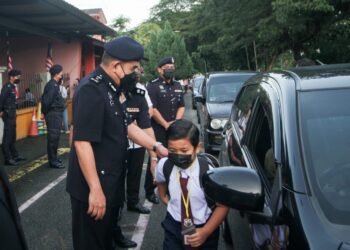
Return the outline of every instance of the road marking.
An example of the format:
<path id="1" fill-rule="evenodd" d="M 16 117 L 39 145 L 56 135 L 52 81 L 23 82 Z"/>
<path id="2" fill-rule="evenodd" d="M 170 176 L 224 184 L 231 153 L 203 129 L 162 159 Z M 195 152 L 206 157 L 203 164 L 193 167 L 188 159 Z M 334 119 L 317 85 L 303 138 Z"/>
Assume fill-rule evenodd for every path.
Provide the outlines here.
<path id="1" fill-rule="evenodd" d="M 137 243 L 137 247 L 131 249 L 140 250 L 142 245 L 146 229 L 149 221 L 150 215 L 151 214 L 140 214 L 132 237 L 132 241 L 134 241 Z M 144 206 L 151 210 L 153 205 L 152 203 L 146 200 L 145 201 L 143 205 Z"/>
<path id="2" fill-rule="evenodd" d="M 31 172 L 45 164 L 48 163 L 48 159 L 47 155 L 45 155 L 27 164 L 22 166 L 15 171 L 11 174 L 9 176 L 9 181 L 12 182 L 21 178 L 25 175 Z M 62 155 L 68 153 L 70 150 L 70 148 L 59 148 L 57 153 L 58 155 Z"/>
<path id="3" fill-rule="evenodd" d="M 66 172 L 49 184 L 43 189 L 28 200 L 22 204 L 19 208 L 19 213 L 21 213 L 24 211 L 50 190 L 57 185 L 63 180 L 66 178 L 67 174 L 67 172 Z"/>

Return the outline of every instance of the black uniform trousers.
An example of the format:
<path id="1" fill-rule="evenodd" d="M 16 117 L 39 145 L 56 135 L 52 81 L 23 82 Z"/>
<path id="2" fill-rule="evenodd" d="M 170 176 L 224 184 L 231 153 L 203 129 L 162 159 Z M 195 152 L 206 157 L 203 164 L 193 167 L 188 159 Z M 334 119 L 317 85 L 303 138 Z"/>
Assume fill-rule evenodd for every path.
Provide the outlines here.
<path id="1" fill-rule="evenodd" d="M 117 210 L 115 207 L 111 207 L 107 206 L 105 215 L 102 220 L 96 220 L 87 214 L 88 208 L 88 204 L 80 201 L 71 196 L 72 218 L 73 242 L 73 246 L 75 250 L 110 250 L 114 249 L 113 244 L 113 226 L 115 219 Z"/>
<path id="2" fill-rule="evenodd" d="M 142 170 L 144 160 L 145 152 L 145 148 L 141 147 L 139 148 L 132 148 L 128 150 L 127 167 L 127 181 L 126 179 L 127 185 L 127 205 L 130 206 L 136 205 L 139 201 L 139 193 Z"/>
<path id="3" fill-rule="evenodd" d="M 15 222 L 14 216 L 11 212 L 10 205 L 6 196 L 5 191 L 1 183 L 1 177 L 0 179 L 0 238 L 1 236 L 0 245 L 0 249 L 3 250 L 22 250 L 23 248 L 21 244 L 21 240 Z"/>
<path id="4" fill-rule="evenodd" d="M 47 150 L 49 162 L 50 165 L 55 165 L 59 164 L 59 161 L 57 156 L 57 152 L 59 143 L 61 126 L 62 126 L 63 116 L 63 112 L 57 111 L 50 111 L 45 117 L 47 128 Z"/>
<path id="5" fill-rule="evenodd" d="M 2 149 L 4 157 L 4 160 L 7 161 L 11 159 L 16 159 L 14 158 L 18 157 L 18 153 L 15 147 L 16 137 L 16 117 L 5 117 L 7 116 L 3 117 L 4 127 L 3 134 Z"/>
<path id="6" fill-rule="evenodd" d="M 147 167 L 145 181 L 144 185 L 146 196 L 146 197 L 151 195 L 154 194 L 154 190 L 156 186 L 153 182 L 153 179 L 150 168 L 151 162 L 150 156 L 148 160 Z M 166 129 L 161 126 L 157 124 L 153 124 L 153 122 L 152 121 L 152 125 L 155 135 L 157 141 L 162 143 L 165 147 L 167 147 L 166 134 Z"/>
<path id="7" fill-rule="evenodd" d="M 181 223 L 173 219 L 173 218 L 168 212 L 166 216 L 166 217 L 162 223 L 162 226 L 164 230 L 164 235 L 163 250 L 182 250 L 184 249 L 183 240 L 183 236 L 181 233 Z M 218 248 L 219 237 L 220 231 L 219 226 L 207 239 L 203 244 L 203 245 L 198 248 L 201 250 L 217 250 Z M 204 223 L 203 225 L 196 225 L 197 229 L 204 226 Z"/>

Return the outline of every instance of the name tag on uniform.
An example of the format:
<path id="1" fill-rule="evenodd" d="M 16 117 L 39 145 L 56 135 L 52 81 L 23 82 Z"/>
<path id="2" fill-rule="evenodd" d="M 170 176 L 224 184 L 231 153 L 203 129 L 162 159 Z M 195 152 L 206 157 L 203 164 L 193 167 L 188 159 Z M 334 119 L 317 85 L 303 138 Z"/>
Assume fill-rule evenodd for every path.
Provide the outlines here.
<path id="1" fill-rule="evenodd" d="M 140 112 L 140 109 L 138 108 L 126 108 L 127 112 L 134 113 Z"/>
<path id="2" fill-rule="evenodd" d="M 182 93 L 184 91 L 177 89 L 176 88 L 175 93 Z"/>

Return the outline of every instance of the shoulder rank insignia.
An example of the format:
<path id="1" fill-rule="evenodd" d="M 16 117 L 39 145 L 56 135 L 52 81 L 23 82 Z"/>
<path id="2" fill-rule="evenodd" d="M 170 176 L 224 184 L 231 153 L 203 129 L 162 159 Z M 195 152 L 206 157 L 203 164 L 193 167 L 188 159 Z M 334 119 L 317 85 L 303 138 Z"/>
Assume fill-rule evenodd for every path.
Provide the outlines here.
<path id="1" fill-rule="evenodd" d="M 134 92 L 134 93 L 138 95 L 143 96 L 145 95 L 145 91 L 143 89 L 137 88 L 136 88 Z"/>
<path id="2" fill-rule="evenodd" d="M 97 75 L 90 78 L 90 80 L 95 81 L 93 82 L 98 83 L 102 80 L 103 76 L 100 74 L 101 75 Z"/>

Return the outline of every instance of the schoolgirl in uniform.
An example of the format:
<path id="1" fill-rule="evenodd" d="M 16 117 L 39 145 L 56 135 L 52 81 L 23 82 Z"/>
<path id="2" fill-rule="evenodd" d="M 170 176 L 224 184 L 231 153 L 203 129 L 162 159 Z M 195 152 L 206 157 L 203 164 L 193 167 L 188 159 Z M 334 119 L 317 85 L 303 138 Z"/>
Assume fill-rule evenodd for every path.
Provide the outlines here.
<path id="1" fill-rule="evenodd" d="M 229 208 L 219 204 L 211 208 L 202 188 L 200 176 L 201 170 L 206 163 L 196 155 L 201 149 L 199 142 L 199 129 L 191 122 L 183 119 L 174 121 L 166 133 L 169 153 L 167 158 L 160 159 L 156 169 L 156 179 L 161 200 L 167 205 L 167 214 L 162 224 L 165 234 L 163 246 L 163 250 L 192 249 L 208 249 L 212 250 L 218 248 L 219 230 L 219 226 L 227 215 Z"/>

